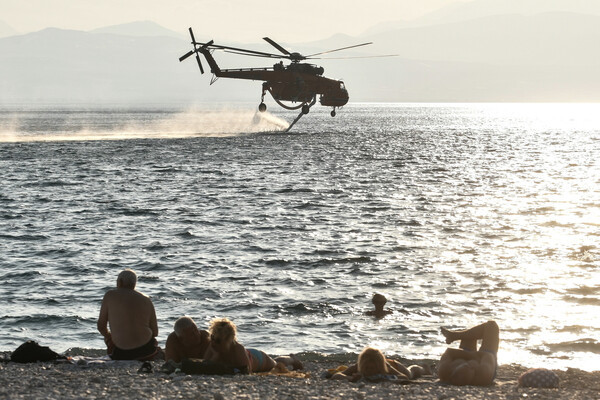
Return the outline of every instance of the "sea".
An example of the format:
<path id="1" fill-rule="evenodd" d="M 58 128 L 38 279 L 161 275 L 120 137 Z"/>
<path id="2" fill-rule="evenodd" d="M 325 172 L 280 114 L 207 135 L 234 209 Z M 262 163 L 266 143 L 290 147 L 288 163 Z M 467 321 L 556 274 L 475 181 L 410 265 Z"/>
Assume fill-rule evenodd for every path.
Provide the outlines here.
<path id="1" fill-rule="evenodd" d="M 159 322 L 159 343 L 163 345 L 177 318 L 188 314 L 204 329 L 214 317 L 228 317 L 237 325 L 239 342 L 272 354 L 304 353 L 317 357 L 358 354 L 367 344 L 379 348 L 386 354 L 415 360 L 438 359 L 447 346 L 438 328 L 462 329 L 493 319 L 501 328 L 499 364 L 600 371 L 600 104 L 435 104 L 353 103 L 339 110 L 333 119 L 326 108 L 315 106 L 287 133 L 286 129 L 297 114 L 270 106 L 266 114 L 256 113 L 254 104 L 199 104 L 191 105 L 39 105 L 7 104 L 0 107 L 0 351 L 10 351 L 29 338 L 58 351 L 104 348 L 96 323 L 103 294 L 115 286 L 118 272 L 129 267 L 138 273 L 138 290 L 152 298 Z M 386 295 L 391 313 L 380 320 L 366 314 L 374 292 Z"/>

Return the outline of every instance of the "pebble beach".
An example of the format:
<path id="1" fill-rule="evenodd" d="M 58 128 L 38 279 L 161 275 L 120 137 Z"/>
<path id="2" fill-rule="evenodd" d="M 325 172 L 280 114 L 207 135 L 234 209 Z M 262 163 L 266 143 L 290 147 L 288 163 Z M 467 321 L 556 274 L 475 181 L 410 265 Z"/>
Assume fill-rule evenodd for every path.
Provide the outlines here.
<path id="1" fill-rule="evenodd" d="M 303 359 L 305 377 L 250 375 L 223 376 L 189 375 L 181 373 L 166 374 L 159 371 L 163 362 L 152 362 L 153 372 L 139 372 L 142 362 L 122 362 L 88 366 L 62 362 L 58 363 L 42 362 L 27 364 L 4 362 L 0 364 L 0 399 L 82 399 L 120 398 L 143 399 L 323 399 L 479 399 L 600 399 L 600 371 L 588 372 L 576 369 L 555 370 L 560 379 L 560 389 L 539 389 L 518 387 L 516 378 L 528 368 L 515 365 L 501 365 L 494 385 L 487 387 L 455 387 L 441 383 L 434 377 L 426 377 L 409 384 L 334 381 L 323 378 L 323 372 L 340 364 L 336 361 Z M 417 360 L 416 363 L 430 362 Z M 411 363 L 410 359 L 402 362 Z"/>

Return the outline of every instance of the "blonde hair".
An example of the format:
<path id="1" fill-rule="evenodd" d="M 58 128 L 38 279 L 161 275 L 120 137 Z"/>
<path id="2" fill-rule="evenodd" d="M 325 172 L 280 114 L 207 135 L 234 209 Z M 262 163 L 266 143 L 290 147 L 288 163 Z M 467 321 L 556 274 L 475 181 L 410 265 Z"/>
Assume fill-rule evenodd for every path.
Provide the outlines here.
<path id="1" fill-rule="evenodd" d="M 370 376 L 378 374 L 388 374 L 388 370 L 385 356 L 383 354 L 380 350 L 370 347 L 366 347 L 360 354 L 358 358 L 358 372 L 365 376 Z"/>
<path id="2" fill-rule="evenodd" d="M 235 325 L 232 321 L 227 318 L 217 318 L 210 321 L 210 326 L 209 331 L 211 335 L 211 340 L 217 339 L 222 340 L 227 343 L 227 342 L 231 343 L 236 339 L 237 329 Z"/>

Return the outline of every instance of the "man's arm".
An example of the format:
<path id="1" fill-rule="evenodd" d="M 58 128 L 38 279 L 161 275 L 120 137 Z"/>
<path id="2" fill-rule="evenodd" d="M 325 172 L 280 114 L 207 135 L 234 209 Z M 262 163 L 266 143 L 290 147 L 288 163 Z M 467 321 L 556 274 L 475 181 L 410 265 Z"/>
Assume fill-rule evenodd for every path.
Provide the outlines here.
<path id="1" fill-rule="evenodd" d="M 182 353 L 178 339 L 175 332 L 172 332 L 168 337 L 166 341 L 165 348 L 165 360 L 167 361 L 172 360 L 176 362 L 181 362 L 182 357 Z"/>
<path id="2" fill-rule="evenodd" d="M 249 372 L 251 372 L 251 366 L 248 357 L 248 355 L 244 346 L 238 343 L 237 343 L 235 351 L 235 367 L 241 367 L 245 366 L 247 367 Z"/>
<path id="3" fill-rule="evenodd" d="M 154 306 L 153 305 L 151 301 L 149 300 L 150 301 L 151 313 L 150 318 L 149 325 L 152 331 L 152 336 L 157 338 L 158 334 L 158 328 L 157 319 Z"/>
<path id="4" fill-rule="evenodd" d="M 219 360 L 219 354 L 214 350 L 212 345 L 209 345 L 204 355 L 204 359 L 206 360 L 217 361 Z"/>
<path id="5" fill-rule="evenodd" d="M 111 335 L 109 331 L 107 326 L 108 322 L 108 309 L 106 297 L 106 294 L 103 299 L 98 320 L 97 323 L 97 327 L 98 331 L 102 334 L 105 339 L 105 341 L 110 338 Z"/>

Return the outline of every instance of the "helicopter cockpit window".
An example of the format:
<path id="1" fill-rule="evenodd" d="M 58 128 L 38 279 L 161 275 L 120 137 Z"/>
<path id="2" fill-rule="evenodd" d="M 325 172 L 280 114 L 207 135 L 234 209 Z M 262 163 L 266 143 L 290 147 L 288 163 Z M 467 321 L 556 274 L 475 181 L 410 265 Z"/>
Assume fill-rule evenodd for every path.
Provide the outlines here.
<path id="1" fill-rule="evenodd" d="M 345 89 L 345 86 L 343 82 L 340 82 L 340 89 Z"/>

